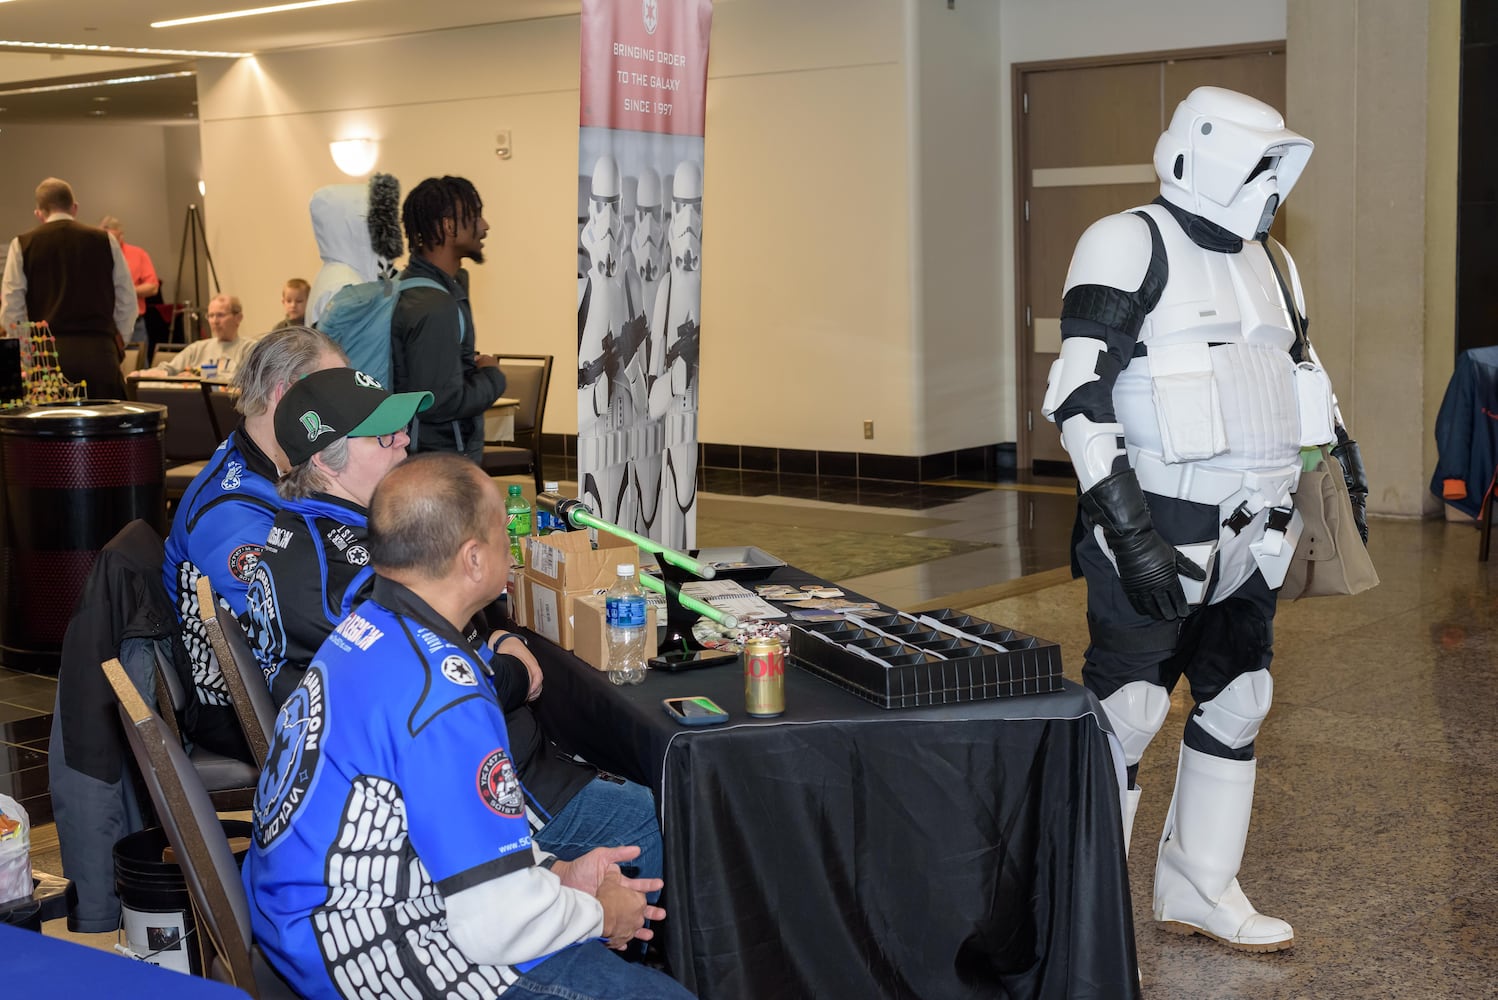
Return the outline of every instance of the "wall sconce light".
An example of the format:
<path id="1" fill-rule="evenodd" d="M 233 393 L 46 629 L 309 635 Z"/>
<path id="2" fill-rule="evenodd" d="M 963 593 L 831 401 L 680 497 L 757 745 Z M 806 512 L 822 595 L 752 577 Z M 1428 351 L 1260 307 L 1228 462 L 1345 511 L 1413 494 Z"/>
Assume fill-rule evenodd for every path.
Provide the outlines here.
<path id="1" fill-rule="evenodd" d="M 197 189 L 200 197 L 206 197 L 206 183 L 200 178 L 197 182 Z"/>
<path id="2" fill-rule="evenodd" d="M 361 177 L 371 172 L 377 160 L 379 149 L 378 141 L 370 138 L 350 138 L 330 142 L 329 146 L 332 157 L 339 170 L 348 175 L 355 177 Z"/>

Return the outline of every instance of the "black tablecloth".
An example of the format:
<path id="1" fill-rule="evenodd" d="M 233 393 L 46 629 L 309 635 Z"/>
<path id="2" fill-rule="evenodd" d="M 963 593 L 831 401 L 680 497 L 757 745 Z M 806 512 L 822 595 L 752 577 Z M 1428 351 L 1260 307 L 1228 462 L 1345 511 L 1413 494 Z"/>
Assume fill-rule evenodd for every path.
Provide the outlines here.
<path id="1" fill-rule="evenodd" d="M 546 684 L 538 706 L 550 737 L 604 768 L 651 786 L 658 796 L 664 829 L 668 959 L 677 978 L 705 999 L 824 997 L 861 1000 L 876 997 L 1135 997 L 1134 940 L 1114 764 L 1093 697 L 1072 683 L 1061 693 L 920 710 L 884 711 L 796 668 L 786 672 L 786 714 L 778 719 L 752 721 L 743 712 L 742 674 L 732 665 L 675 675 L 653 672 L 640 687 L 613 688 L 605 675 L 545 641 L 535 641 Z M 709 695 L 732 716 L 728 725 L 689 730 L 668 720 L 660 700 L 675 695 Z"/>
<path id="2" fill-rule="evenodd" d="M 545 672 L 545 691 L 537 706 L 549 736 L 600 767 L 653 787 L 660 803 L 666 855 L 667 955 L 674 975 L 704 998 L 847 998 L 1136 997 L 1134 939 L 1114 763 L 1095 698 L 1074 684 L 1055 694 L 893 712 L 881 709 L 794 667 L 786 675 L 787 712 L 774 720 L 745 715 L 741 672 L 732 665 L 676 674 L 652 671 L 643 685 L 621 688 L 572 655 L 536 638 L 532 643 Z M 729 724 L 706 728 L 681 728 L 660 707 L 663 697 L 706 694 L 731 714 Z"/>

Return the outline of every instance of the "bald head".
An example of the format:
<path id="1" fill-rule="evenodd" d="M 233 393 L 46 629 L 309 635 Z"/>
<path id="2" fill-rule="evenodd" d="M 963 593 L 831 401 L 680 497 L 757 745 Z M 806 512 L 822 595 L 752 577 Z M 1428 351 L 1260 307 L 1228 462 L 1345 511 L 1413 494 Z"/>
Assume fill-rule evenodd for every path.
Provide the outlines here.
<path id="1" fill-rule="evenodd" d="M 504 504 L 496 486 L 473 462 L 450 452 L 434 452 L 414 455 L 388 473 L 377 487 L 371 501 L 368 525 L 372 560 L 378 572 L 404 581 L 414 576 L 436 581 L 445 577 L 453 570 L 453 561 L 468 540 L 488 541 L 490 532 L 497 531 Z"/>
<path id="2" fill-rule="evenodd" d="M 40 183 L 35 192 L 37 211 L 45 215 L 57 211 L 72 213 L 76 210 L 76 202 L 72 188 L 67 182 L 54 177 L 48 178 Z"/>

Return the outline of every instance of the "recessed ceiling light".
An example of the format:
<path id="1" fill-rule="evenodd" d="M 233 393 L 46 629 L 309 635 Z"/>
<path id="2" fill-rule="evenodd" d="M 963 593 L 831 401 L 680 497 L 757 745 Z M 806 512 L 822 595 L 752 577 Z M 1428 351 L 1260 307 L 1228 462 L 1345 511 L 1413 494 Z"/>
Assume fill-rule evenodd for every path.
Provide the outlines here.
<path id="1" fill-rule="evenodd" d="M 172 56 L 242 58 L 254 54 L 250 52 L 151 48 L 56 42 L 40 42 L 0 39 L 0 50 L 9 49 L 142 55 L 168 55 Z"/>
<path id="2" fill-rule="evenodd" d="M 105 116 L 108 112 L 103 109 L 94 109 L 87 112 L 88 115 L 93 116 Z"/>
<path id="3" fill-rule="evenodd" d="M 151 28 L 164 28 L 268 14 L 277 13 L 356 2 L 358 0 L 303 0 L 297 2 L 254 8 L 234 10 L 219 13 L 152 22 Z"/>
<path id="4" fill-rule="evenodd" d="M 91 99 L 95 102 L 103 103 L 107 102 L 111 99 L 106 96 L 96 96 Z"/>
<path id="5" fill-rule="evenodd" d="M 81 89 L 102 86 L 110 86 L 194 76 L 195 71 L 182 71 L 171 73 L 115 78 L 84 82 L 37 86 L 21 88 L 0 88 L 0 94 L 31 94 Z"/>

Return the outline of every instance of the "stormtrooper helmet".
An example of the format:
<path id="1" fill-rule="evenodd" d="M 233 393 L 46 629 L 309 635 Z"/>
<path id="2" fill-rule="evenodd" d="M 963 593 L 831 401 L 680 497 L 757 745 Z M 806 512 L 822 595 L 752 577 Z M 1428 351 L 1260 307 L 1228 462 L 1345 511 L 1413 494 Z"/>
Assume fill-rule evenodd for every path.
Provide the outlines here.
<path id="1" fill-rule="evenodd" d="M 643 281 L 654 281 L 658 279 L 664 259 L 662 252 L 665 233 L 664 229 L 660 178 L 654 169 L 644 168 L 638 176 L 635 203 L 635 222 L 631 242 L 636 268 Z"/>
<path id="2" fill-rule="evenodd" d="M 1214 87 L 1198 87 L 1179 104 L 1167 129 L 1160 137 L 1154 151 L 1154 164 L 1161 181 L 1161 194 L 1168 202 L 1215 223 L 1246 240 L 1258 239 L 1268 232 L 1276 211 L 1302 173 L 1314 147 L 1310 140 L 1285 128 L 1282 115 L 1266 103 L 1233 91 Z"/>
<path id="3" fill-rule="evenodd" d="M 622 205 L 621 184 L 617 163 L 612 156 L 603 155 L 595 163 L 592 174 L 588 209 L 589 227 L 595 240 L 602 240 L 605 233 L 616 246 L 623 235 L 621 209 Z"/>
<path id="4" fill-rule="evenodd" d="M 702 209 L 702 176 L 700 167 L 693 160 L 681 161 L 674 174 L 672 185 L 672 216 L 669 236 L 673 268 L 682 271 L 695 271 L 700 264 Z"/>

